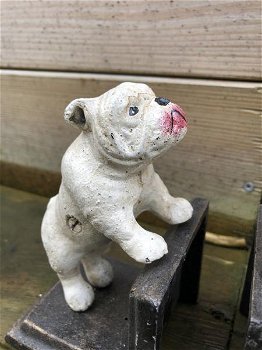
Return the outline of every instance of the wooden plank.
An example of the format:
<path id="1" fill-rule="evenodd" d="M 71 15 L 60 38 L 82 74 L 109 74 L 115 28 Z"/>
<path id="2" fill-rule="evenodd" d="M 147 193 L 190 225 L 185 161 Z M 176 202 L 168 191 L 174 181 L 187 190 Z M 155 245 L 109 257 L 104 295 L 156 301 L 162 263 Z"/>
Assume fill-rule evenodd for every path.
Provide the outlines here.
<path id="1" fill-rule="evenodd" d="M 189 131 L 183 142 L 155 162 L 155 167 L 166 183 L 173 195 L 190 197 L 203 196 L 210 200 L 211 219 L 208 227 L 212 232 L 225 233 L 247 234 L 252 231 L 255 220 L 257 207 L 260 197 L 261 154 L 260 109 L 261 86 L 257 83 L 245 83 L 205 80 L 175 79 L 131 76 L 41 72 L 19 71 L 7 71 L 2 71 L 2 127 L 2 161 L 21 166 L 54 173 L 60 171 L 60 163 L 62 155 L 68 146 L 77 135 L 78 131 L 66 125 L 63 119 L 64 108 L 73 98 L 96 96 L 123 81 L 145 82 L 149 84 L 159 96 L 165 96 L 183 106 L 189 117 Z M 245 192 L 242 185 L 246 182 L 251 182 L 256 186 L 252 192 Z M 14 187 L 16 183 L 6 182 Z M 30 181 L 34 181 L 34 176 L 30 176 Z M 6 177 L 10 175 L 7 170 Z"/>
<path id="2" fill-rule="evenodd" d="M 2 15 L 1 21 L 2 37 L 1 63 L 3 67 L 15 68 L 101 72 L 109 72 L 175 76 L 216 77 L 231 79 L 259 80 L 261 76 L 260 48 L 261 44 L 261 5 L 259 0 L 208 0 L 197 1 L 193 0 L 171 1 L 164 0 L 152 1 L 148 0 L 116 1 L 52 1 L 1 1 Z"/>
<path id="3" fill-rule="evenodd" d="M 33 194 L 1 187 L 1 213 L 5 219 L 1 221 L 1 262 L 0 266 L 1 290 L 1 306 L 0 329 L 0 348 L 5 346 L 4 336 L 8 330 L 12 325 L 26 310 L 32 304 L 46 291 L 54 284 L 57 279 L 56 275 L 51 271 L 47 261 L 47 258 L 41 242 L 40 229 L 41 220 L 47 203 L 47 199 Z"/>
<path id="4" fill-rule="evenodd" d="M 56 276 L 49 267 L 40 238 L 40 225 L 47 201 L 45 198 L 28 193 L 1 187 L 2 216 L 6 219 L 1 221 L 1 233 L 2 261 L 0 265 L 1 271 L 1 303 L 0 348 L 8 348 L 4 341 L 4 335 L 16 320 L 35 302 L 39 295 L 47 291 L 56 280 Z M 200 288 L 200 297 L 198 305 L 191 305 L 179 304 L 175 312 L 170 315 L 168 326 L 164 334 L 164 340 L 162 346 L 162 350 L 170 350 L 177 349 L 182 350 L 225 349 L 233 322 L 239 288 L 247 258 L 247 252 L 243 250 L 218 247 L 206 244 L 204 251 Z M 113 245 L 113 255 L 117 258 L 126 259 L 127 255 L 117 245 Z M 244 331 L 245 323 L 238 329 L 244 340 Z M 151 228 L 158 233 L 158 227 Z M 230 350 L 237 349 L 232 346 Z M 130 257 L 126 260 L 131 262 Z"/>

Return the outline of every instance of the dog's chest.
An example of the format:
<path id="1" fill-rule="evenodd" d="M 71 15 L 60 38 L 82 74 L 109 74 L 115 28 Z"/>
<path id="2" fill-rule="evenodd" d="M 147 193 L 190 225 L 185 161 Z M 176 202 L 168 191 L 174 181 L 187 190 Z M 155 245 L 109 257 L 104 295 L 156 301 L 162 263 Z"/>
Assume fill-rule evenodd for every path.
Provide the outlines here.
<path id="1" fill-rule="evenodd" d="M 138 175 L 138 180 L 139 184 L 143 187 L 147 185 L 149 184 L 147 183 L 150 183 L 151 178 L 151 174 L 147 170 L 145 171 L 141 171 Z"/>

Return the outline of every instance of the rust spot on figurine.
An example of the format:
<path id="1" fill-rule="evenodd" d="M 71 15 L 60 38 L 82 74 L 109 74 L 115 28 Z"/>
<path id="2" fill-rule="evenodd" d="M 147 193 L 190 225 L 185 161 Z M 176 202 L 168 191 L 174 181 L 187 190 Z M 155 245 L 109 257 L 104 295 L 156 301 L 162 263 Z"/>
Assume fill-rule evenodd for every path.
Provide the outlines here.
<path id="1" fill-rule="evenodd" d="M 74 216 L 66 215 L 66 221 L 67 225 L 70 229 L 72 232 L 76 233 L 80 233 L 82 230 L 82 225 Z"/>

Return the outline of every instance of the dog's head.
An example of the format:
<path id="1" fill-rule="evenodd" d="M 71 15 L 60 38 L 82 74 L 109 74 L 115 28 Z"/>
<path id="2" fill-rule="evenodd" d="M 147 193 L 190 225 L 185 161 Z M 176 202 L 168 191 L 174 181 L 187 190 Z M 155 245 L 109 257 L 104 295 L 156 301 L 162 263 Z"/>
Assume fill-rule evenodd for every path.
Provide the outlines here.
<path id="1" fill-rule="evenodd" d="M 174 144 L 182 140 L 187 130 L 187 123 L 183 110 L 177 105 L 165 98 L 155 96 L 154 92 L 145 84 L 125 82 L 110 90 L 97 98 L 83 99 L 77 99 L 71 102 L 67 107 L 65 111 L 65 120 L 81 129 L 86 133 L 92 132 L 94 141 L 100 151 L 110 160 L 118 163 L 129 164 L 138 164 L 153 159 L 168 149 Z"/>

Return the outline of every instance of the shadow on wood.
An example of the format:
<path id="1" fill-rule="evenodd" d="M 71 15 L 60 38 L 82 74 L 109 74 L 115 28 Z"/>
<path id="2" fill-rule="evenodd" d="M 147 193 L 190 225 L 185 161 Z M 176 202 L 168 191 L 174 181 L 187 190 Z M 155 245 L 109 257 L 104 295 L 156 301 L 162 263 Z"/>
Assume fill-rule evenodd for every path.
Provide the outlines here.
<path id="1" fill-rule="evenodd" d="M 160 347 L 163 328 L 171 308 L 179 299 L 185 302 L 195 303 L 197 300 L 201 263 L 203 241 L 205 232 L 208 204 L 203 198 L 193 200 L 194 214 L 191 220 L 176 227 L 171 227 L 165 236 L 170 252 L 163 258 L 145 267 L 142 273 L 138 268 L 112 260 L 115 272 L 115 278 L 111 286 L 104 289 L 96 290 L 96 299 L 94 304 L 87 312 L 75 313 L 65 303 L 60 283 L 56 284 L 32 309 L 29 313 L 15 324 L 6 337 L 6 341 L 17 349 L 44 350 L 58 349 L 69 350 L 81 350 L 85 349 L 100 350 L 120 350 L 124 349 L 135 350 L 156 350 Z"/>

